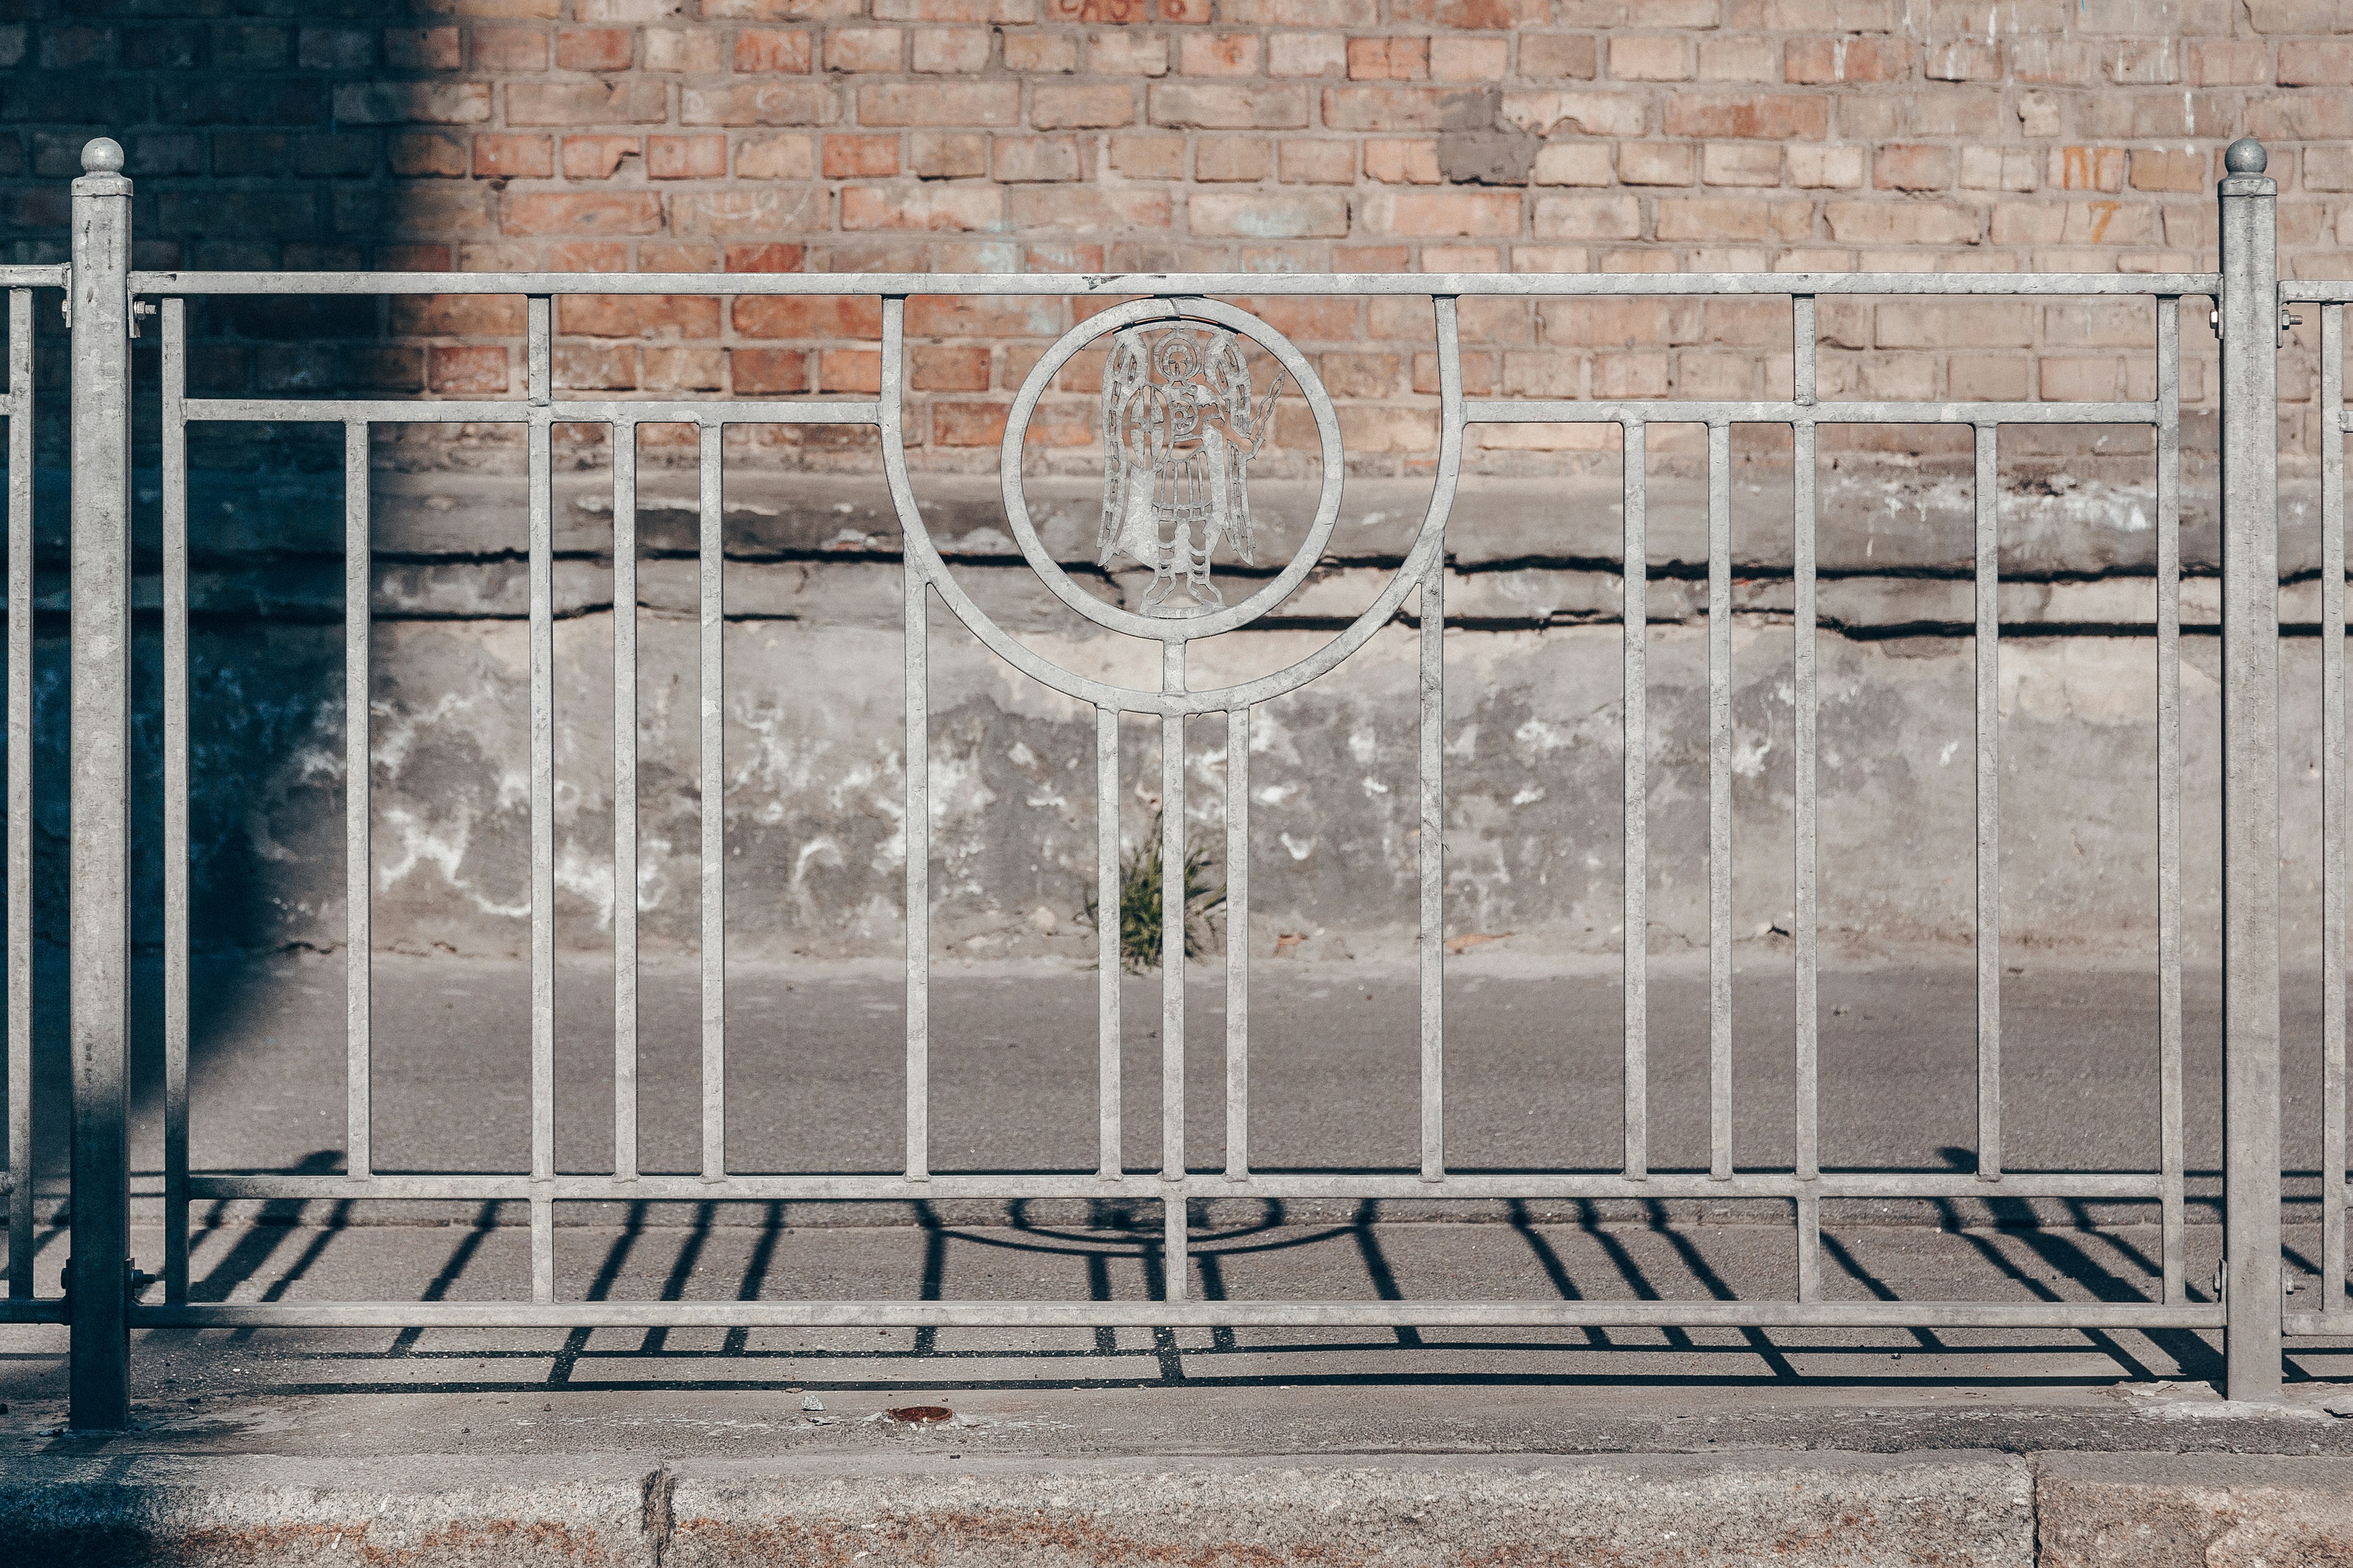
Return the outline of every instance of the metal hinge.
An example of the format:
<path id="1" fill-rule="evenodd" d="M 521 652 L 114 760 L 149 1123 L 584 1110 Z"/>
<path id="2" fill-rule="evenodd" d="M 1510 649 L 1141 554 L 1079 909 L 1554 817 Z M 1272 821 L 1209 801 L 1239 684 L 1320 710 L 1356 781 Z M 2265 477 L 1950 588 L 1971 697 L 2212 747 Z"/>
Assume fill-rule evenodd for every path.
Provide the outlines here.
<path id="1" fill-rule="evenodd" d="M 126 1304 L 133 1304 L 145 1287 L 160 1280 L 162 1276 L 146 1272 L 139 1268 L 134 1258 L 125 1258 L 124 1263 L 124 1289 Z M 62 1265 L 59 1280 L 60 1295 L 66 1305 L 67 1314 L 70 1319 L 73 1273 L 72 1258 L 69 1256 Z"/>

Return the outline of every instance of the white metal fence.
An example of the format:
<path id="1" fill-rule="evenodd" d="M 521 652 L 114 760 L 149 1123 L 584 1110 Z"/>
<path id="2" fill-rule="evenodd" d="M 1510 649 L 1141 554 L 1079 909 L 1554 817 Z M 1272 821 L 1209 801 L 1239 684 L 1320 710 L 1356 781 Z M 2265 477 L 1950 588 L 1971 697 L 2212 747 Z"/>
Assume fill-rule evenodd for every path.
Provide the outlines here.
<path id="1" fill-rule="evenodd" d="M 138 272 L 129 270 L 130 186 L 111 142 L 92 142 L 76 184 L 71 268 L 10 268 L 9 1053 L 12 1272 L 4 1321 L 72 1322 L 72 1423 L 103 1428 L 127 1420 L 127 1330 L 137 1325 L 919 1325 L 2041 1326 L 2227 1331 L 2229 1393 L 2252 1398 L 2277 1386 L 2282 1332 L 2353 1331 L 2345 1296 L 2343 285 L 2274 280 L 2273 184 L 2252 142 L 2236 145 L 2221 187 L 2221 272 L 2158 275 L 1345 275 L 1030 277 Z M 1190 716 L 1222 715 L 1230 923 L 1246 931 L 1253 707 L 1324 677 L 1401 615 L 1419 623 L 1419 1169 L 1269 1173 L 1252 1167 L 1247 943 L 1229 945 L 1222 1161 L 1185 1146 L 1184 812 L 1166 809 L 1161 845 L 1161 1159 L 1156 1170 L 1133 1168 L 1121 1147 L 1121 972 L 1118 921 L 1102 920 L 1093 1173 L 970 1174 L 933 1171 L 928 1146 L 927 611 L 934 595 L 976 638 L 1039 683 L 1095 710 L 1099 907 L 1119 903 L 1119 726 L 1124 714 L 1158 720 L 1164 802 L 1182 801 Z M 1623 1159 L 1617 1169 L 1464 1174 L 1449 1169 L 1445 1100 L 1443 600 L 1447 521 L 1470 426 L 1516 422 L 1616 424 L 1623 434 L 1623 930 L 1646 931 L 1645 483 L 1648 430 L 1698 424 L 1707 432 L 1710 1163 L 1705 1171 L 1653 1170 L 1646 1126 L 1646 946 L 1638 934 L 1623 952 Z M 731 422 L 875 426 L 904 541 L 907 794 L 904 1165 L 887 1174 L 779 1173 L 738 1169 L 725 1146 L 721 431 Z M 1815 435 L 1835 422 L 1967 425 L 1975 434 L 1978 1159 L 1973 1172 L 1822 1169 L 1816 1142 Z M 379 423 L 508 424 L 525 428 L 530 454 L 531 1143 L 510 1174 L 379 1173 L 371 1156 L 369 427 Z M 348 724 L 345 1171 L 298 1175 L 191 1171 L 188 1161 L 187 428 L 210 421 L 311 422 L 342 426 L 346 460 L 345 710 Z M 2005 1165 L 2001 1126 L 1996 461 L 2003 425 L 2150 425 L 2157 432 L 2160 1088 L 2151 1161 L 2137 1173 L 2015 1170 Z M 553 427 L 594 422 L 612 428 L 615 604 L 636 604 L 636 426 L 691 423 L 700 432 L 700 660 L 702 784 L 700 1169 L 679 1175 L 638 1169 L 637 931 L 634 900 L 616 899 L 614 1158 L 610 1171 L 566 1173 L 554 1154 Z M 562 1300 L 552 1247 L 554 1205 L 568 1201 L 1146 1198 L 1165 1213 L 1164 1299 L 1154 1300 Z M 1197 1300 L 1187 1294 L 1187 1200 L 1751 1198 L 1786 1201 L 1792 1213 L 1793 1289 L 1786 1297 L 1709 1301 Z M 2274 359 L 2283 299 L 2323 302 L 2328 1012 L 2325 1296 L 2319 1310 L 2283 1319 L 2279 1110 L 2277 549 Z M 1791 430 L 1795 610 L 1795 1010 L 1789 1020 L 1797 1156 L 1787 1169 L 1736 1168 L 1731 1016 L 1731 428 L 1758 424 Z M 2213 300 L 2223 342 L 2227 1266 L 2222 1299 L 2195 1300 L 2185 1276 L 2179 833 L 2180 316 L 2183 300 Z M 1025 557 L 1060 603 L 1107 630 L 1160 648 L 1155 682 L 1124 686 L 1053 665 L 991 619 L 943 563 L 913 503 L 902 420 L 904 309 L 911 296 L 1066 296 L 1122 300 L 1065 334 L 1029 374 L 1004 435 L 1000 477 L 1007 518 Z M 1249 625 L 1286 599 L 1319 560 L 1340 506 L 1341 427 L 1309 361 L 1264 321 L 1219 297 L 1368 294 L 1426 300 L 1440 363 L 1440 449 L 1429 509 L 1401 568 L 1345 631 L 1282 671 L 1221 689 L 1196 685 L 1192 643 Z M 73 362 L 71 1036 L 74 1094 L 70 1306 L 34 1293 L 30 1247 L 30 311 L 33 289 L 69 287 Z M 1815 396 L 1815 302 L 1823 296 L 2139 297 L 2155 301 L 2156 395 L 2150 402 L 1824 403 Z M 186 300 L 225 295 L 517 294 L 529 300 L 528 382 L 519 400 L 204 399 L 185 389 Z M 525 1203 L 532 1219 L 530 1300 L 202 1304 L 187 1300 L 188 1204 L 238 1199 L 448 1199 Z M 162 1301 L 127 1264 L 129 415 L 128 338 L 153 313 L 162 335 L 166 973 L 165 1243 Z M 2097 1302 L 1827 1300 L 1820 1254 L 1824 1200 L 1969 1195 L 2153 1201 L 2162 1213 L 2158 1289 L 2147 1300 Z M 551 302 L 557 295 L 854 294 L 883 311 L 877 397 L 862 401 L 557 399 L 551 384 Z M 1461 390 L 1456 302 L 1467 297 L 1755 296 L 1789 300 L 1793 376 L 1786 399 L 1641 402 L 1467 398 Z M 1019 455 L 1039 396 L 1080 350 L 1107 338 L 1103 546 L 1154 571 L 1138 610 L 1099 599 L 1070 580 L 1032 526 Z M 1254 548 L 1247 471 L 1274 400 L 1294 385 L 1314 415 L 1323 491 L 1303 545 L 1240 603 L 1227 604 L 1213 574 L 1218 549 Z M 636 626 L 615 616 L 614 704 L 637 711 Z M 618 722 L 613 763 L 616 799 L 636 798 L 634 726 Z M 617 814 L 616 887 L 635 886 L 636 822 Z M 1279 369 L 1254 386 L 1241 344 Z"/>

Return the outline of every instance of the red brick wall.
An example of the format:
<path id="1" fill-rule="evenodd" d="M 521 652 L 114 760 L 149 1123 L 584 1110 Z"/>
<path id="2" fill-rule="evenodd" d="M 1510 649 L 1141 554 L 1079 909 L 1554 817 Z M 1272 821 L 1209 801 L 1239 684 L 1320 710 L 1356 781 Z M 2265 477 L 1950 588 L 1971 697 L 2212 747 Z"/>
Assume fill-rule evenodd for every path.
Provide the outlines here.
<path id="1" fill-rule="evenodd" d="M 65 185 L 82 139 L 106 130 L 128 146 L 145 261 L 190 266 L 728 270 L 2146 270 L 2212 267 L 2218 150 L 2241 132 L 2264 138 L 2279 181 L 2283 269 L 2345 276 L 2338 225 L 2353 236 L 2353 6 L 2339 0 L 267 0 L 231 20 L 148 0 L 18 0 L 0 35 L 8 130 L 0 139 L 6 243 L 22 258 L 62 254 Z M 2147 306 L 1825 302 L 1821 379 L 1826 395 L 2084 398 L 2149 395 Z M 1633 302 L 1466 306 L 1466 373 L 1472 388 L 1558 395 L 1743 395 L 1788 384 L 1786 305 Z M 556 379 L 576 389 L 720 394 L 871 391 L 879 317 L 870 302 L 567 300 Z M 496 394 L 520 385 L 519 300 L 409 301 L 364 313 L 211 312 L 196 372 L 210 387 L 370 384 L 427 395 Z M 1430 315 L 1424 304 L 1296 301 L 1263 307 L 1318 363 L 1342 405 L 1351 452 L 1367 467 L 1412 468 L 1431 445 Z M 1071 310 L 1066 304 L 917 305 L 912 436 L 945 467 L 987 462 L 1009 396 Z M 1485 462 L 1525 467 L 1596 432 L 1493 431 Z M 818 461 L 864 435 L 775 433 L 780 459 Z M 1092 435 L 1077 397 L 1034 437 L 1083 445 Z M 2300 397 L 2309 375 L 2291 358 L 2283 383 Z M 2211 352 L 2194 313 L 2185 344 Z"/>

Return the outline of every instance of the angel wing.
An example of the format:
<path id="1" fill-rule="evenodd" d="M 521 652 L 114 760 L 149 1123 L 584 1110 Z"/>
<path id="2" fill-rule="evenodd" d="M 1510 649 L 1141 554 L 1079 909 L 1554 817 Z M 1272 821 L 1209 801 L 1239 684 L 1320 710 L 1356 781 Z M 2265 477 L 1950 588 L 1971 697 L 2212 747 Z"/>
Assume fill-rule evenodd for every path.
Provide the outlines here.
<path id="1" fill-rule="evenodd" d="M 1139 405 L 1139 395 L 1148 389 L 1150 378 L 1148 357 L 1141 332 L 1132 328 L 1115 334 L 1104 368 L 1103 407 L 1104 489 L 1099 535 L 1099 561 L 1107 565 L 1122 543 L 1131 509 L 1131 496 L 1139 487 L 1148 504 L 1152 485 L 1151 433 L 1148 428 L 1149 410 Z"/>

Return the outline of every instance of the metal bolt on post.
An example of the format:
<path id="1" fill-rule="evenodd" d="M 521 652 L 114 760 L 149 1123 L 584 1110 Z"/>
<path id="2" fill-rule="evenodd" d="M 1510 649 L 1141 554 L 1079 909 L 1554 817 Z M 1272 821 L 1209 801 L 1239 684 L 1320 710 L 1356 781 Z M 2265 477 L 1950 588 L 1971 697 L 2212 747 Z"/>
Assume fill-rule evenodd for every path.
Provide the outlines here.
<path id="1" fill-rule="evenodd" d="M 69 1425 L 75 1429 L 112 1430 L 128 1425 L 128 1177 L 130 652 L 129 274 L 132 183 L 121 174 L 124 152 L 111 138 L 88 142 L 72 192 L 71 353 L 69 1026 L 72 1077 Z"/>
<path id="2" fill-rule="evenodd" d="M 2229 146 L 2218 191 L 2220 209 L 2221 373 L 2224 1079 L 2226 1394 L 2232 1400 L 2274 1400 L 2280 1389 L 2282 1344 L 2278 695 L 2278 532 L 2275 416 L 2279 313 L 2275 250 L 2276 182 L 2263 174 L 2268 156 L 2260 142 L 2243 138 Z"/>

